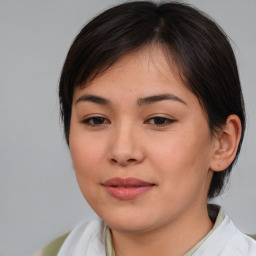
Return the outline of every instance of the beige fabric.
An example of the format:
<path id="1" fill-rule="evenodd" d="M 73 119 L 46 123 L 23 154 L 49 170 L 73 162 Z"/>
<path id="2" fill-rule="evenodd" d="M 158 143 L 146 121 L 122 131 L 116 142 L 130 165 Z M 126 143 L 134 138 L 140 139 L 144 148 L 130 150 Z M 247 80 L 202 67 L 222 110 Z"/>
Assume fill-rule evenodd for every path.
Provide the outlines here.
<path id="1" fill-rule="evenodd" d="M 39 251 L 33 254 L 33 256 L 43 256 L 43 254 L 42 250 Z"/>
<path id="2" fill-rule="evenodd" d="M 207 239 L 216 229 L 222 222 L 224 220 L 225 216 L 224 210 L 220 209 L 219 214 L 218 214 L 215 222 L 213 227 L 204 238 L 200 241 L 188 252 L 183 256 L 189 256 L 193 255 L 196 251 Z M 212 218 L 210 219 L 215 218 L 215 216 L 209 216 Z M 210 211 L 209 214 L 210 215 Z"/>

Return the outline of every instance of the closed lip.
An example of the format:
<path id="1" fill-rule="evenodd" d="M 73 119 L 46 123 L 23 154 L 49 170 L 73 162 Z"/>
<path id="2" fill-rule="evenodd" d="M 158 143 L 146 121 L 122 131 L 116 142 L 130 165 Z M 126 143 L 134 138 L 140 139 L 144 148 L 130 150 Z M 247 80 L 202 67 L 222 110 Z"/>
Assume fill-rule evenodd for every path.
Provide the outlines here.
<path id="1" fill-rule="evenodd" d="M 116 178 L 112 178 L 104 182 L 102 185 L 109 187 L 138 187 L 153 186 L 156 184 L 148 182 L 136 178 L 130 177 L 126 178 L 114 177 Z"/>
<path id="2" fill-rule="evenodd" d="M 116 177 L 111 179 L 110 179 L 105 182 L 102 184 L 105 188 L 108 193 L 113 197 L 119 200 L 132 200 L 146 193 L 152 189 L 155 185 L 154 183 L 147 182 L 133 177 L 125 178 Z"/>

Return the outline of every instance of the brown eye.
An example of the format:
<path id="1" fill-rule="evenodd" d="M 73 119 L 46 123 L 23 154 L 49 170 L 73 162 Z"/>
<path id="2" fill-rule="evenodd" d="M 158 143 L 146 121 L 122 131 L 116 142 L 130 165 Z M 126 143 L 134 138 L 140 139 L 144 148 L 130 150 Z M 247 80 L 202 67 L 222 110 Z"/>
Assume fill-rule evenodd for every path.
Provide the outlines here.
<path id="1" fill-rule="evenodd" d="M 110 122 L 109 120 L 103 117 L 95 116 L 97 117 L 91 117 L 84 120 L 81 122 L 87 125 L 94 126 L 99 126 L 105 124 L 109 124 Z"/>
<path id="2" fill-rule="evenodd" d="M 175 120 L 163 117 L 157 116 L 158 117 L 153 117 L 147 120 L 146 123 L 158 126 L 164 126 L 172 123 L 176 121 Z"/>
<path id="3" fill-rule="evenodd" d="M 153 117 L 154 123 L 154 124 L 158 125 L 162 125 L 166 123 L 167 119 L 162 117 L 155 117 L 154 119 Z"/>

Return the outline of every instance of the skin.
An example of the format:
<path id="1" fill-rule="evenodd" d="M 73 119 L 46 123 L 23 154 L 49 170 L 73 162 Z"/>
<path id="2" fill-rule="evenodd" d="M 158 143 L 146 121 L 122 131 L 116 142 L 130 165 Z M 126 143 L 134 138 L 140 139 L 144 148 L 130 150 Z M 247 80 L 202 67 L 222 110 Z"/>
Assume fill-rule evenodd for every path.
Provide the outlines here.
<path id="1" fill-rule="evenodd" d="M 224 164 L 222 160 L 223 152 L 219 150 L 222 145 L 229 149 L 229 139 L 221 141 L 220 137 L 211 135 L 205 115 L 195 95 L 188 90 L 180 81 L 175 68 L 168 64 L 161 48 L 157 46 L 151 46 L 130 53 L 122 57 L 108 70 L 83 86 L 75 88 L 73 99 L 70 132 L 70 149 L 73 165 L 80 188 L 85 198 L 93 209 L 110 227 L 112 231 L 114 248 L 117 256 L 135 255 L 183 255 L 207 234 L 213 225 L 207 214 L 207 194 L 212 176 L 212 170 L 221 170 L 226 164 L 232 160 L 233 154 Z M 131 200 L 120 200 L 110 195 L 102 184 L 113 177 L 132 177 L 155 184 L 150 190 Z M 168 99 L 157 100 L 153 102 L 138 99 L 163 94 L 173 95 Z M 106 102 L 97 102 L 88 98 L 88 94 L 106 99 Z M 238 130 L 231 125 L 231 130 L 239 134 Z M 231 118 L 231 124 L 236 122 Z M 236 140 L 234 147 L 238 144 Z M 222 133 L 228 138 L 227 134 Z"/>

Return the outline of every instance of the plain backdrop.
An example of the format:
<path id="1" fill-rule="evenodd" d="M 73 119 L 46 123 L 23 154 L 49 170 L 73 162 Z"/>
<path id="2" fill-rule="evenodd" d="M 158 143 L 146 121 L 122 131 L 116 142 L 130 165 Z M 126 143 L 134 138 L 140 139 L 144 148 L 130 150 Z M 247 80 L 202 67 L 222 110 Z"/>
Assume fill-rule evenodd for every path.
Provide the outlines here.
<path id="1" fill-rule="evenodd" d="M 59 116 L 57 90 L 60 72 L 68 49 L 75 36 L 86 22 L 101 11 L 122 1 L 114 0 L 43 0 L 0 0 L 0 173 L 0 256 L 22 256 L 29 255 L 57 236 L 67 231 L 82 220 L 95 217 L 83 198 L 76 183 L 68 150 L 63 137 Z M 255 99 L 256 51 L 256 0 L 196 0 L 187 2 L 193 4 L 213 17 L 222 27 L 230 37 L 237 59 L 243 88 L 247 111 L 248 125 L 244 143 L 240 158 L 233 172 L 232 178 L 223 195 L 217 199 L 241 230 L 250 233 L 256 233 L 256 175 L 254 162 L 256 155 L 256 103 Z"/>

